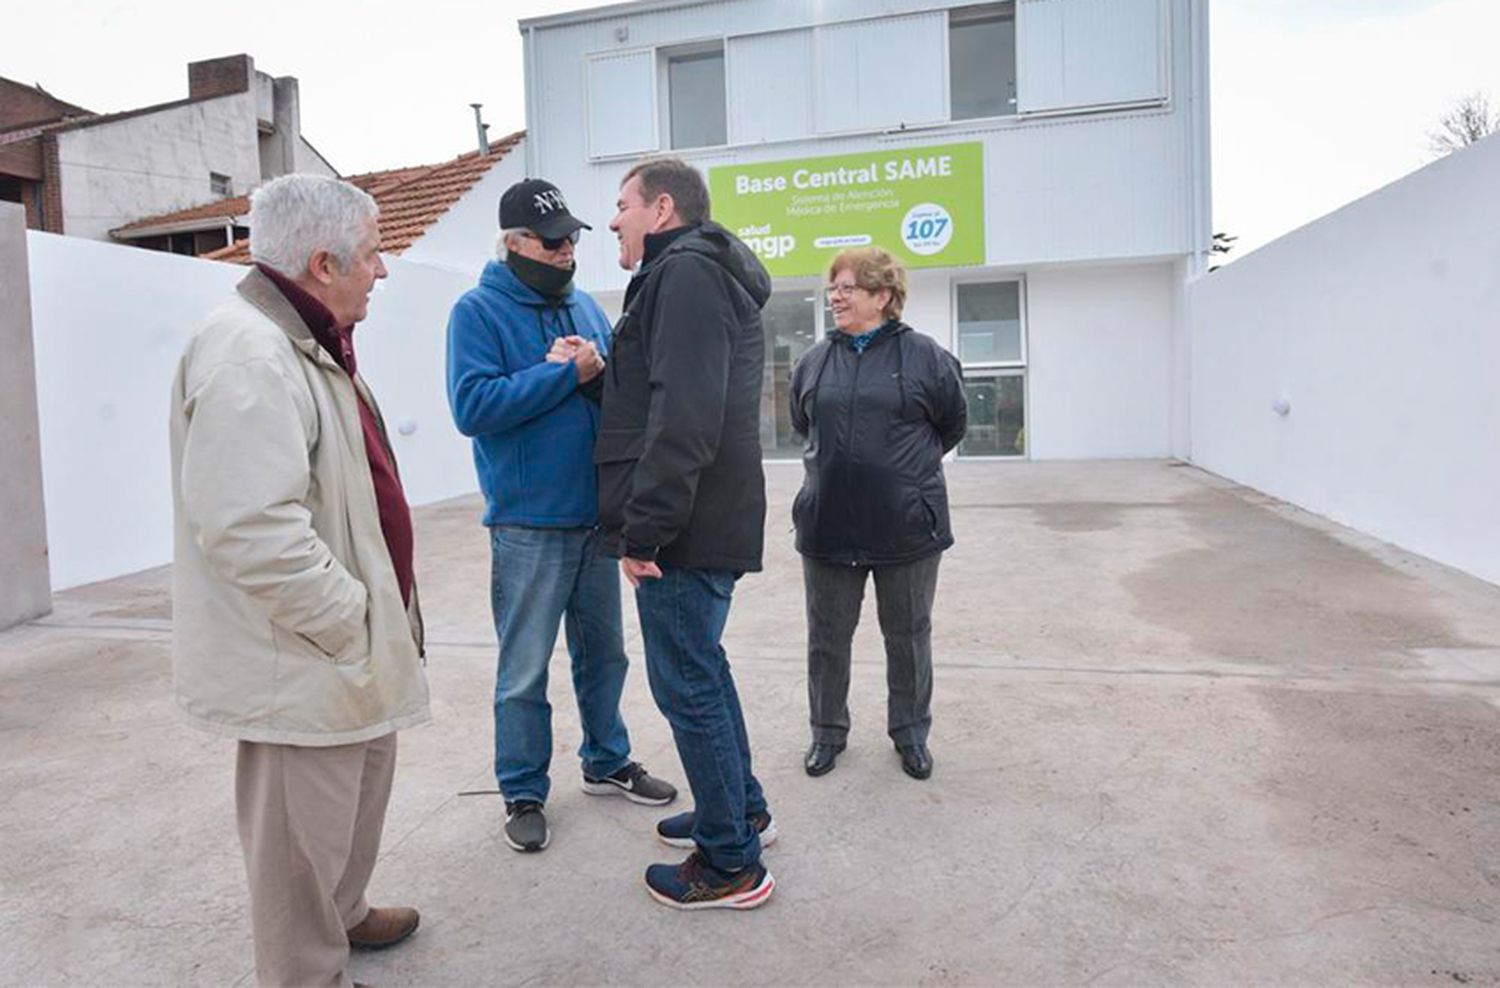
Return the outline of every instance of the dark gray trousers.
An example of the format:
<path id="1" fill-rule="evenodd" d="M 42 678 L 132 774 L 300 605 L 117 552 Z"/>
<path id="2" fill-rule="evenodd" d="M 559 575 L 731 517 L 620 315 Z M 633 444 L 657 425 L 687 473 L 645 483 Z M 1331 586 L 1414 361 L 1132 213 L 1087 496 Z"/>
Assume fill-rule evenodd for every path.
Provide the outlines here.
<path id="1" fill-rule="evenodd" d="M 873 572 L 879 623 L 885 643 L 888 691 L 887 732 L 896 745 L 926 744 L 931 721 L 932 668 L 931 617 L 941 553 L 937 553 L 908 563 L 876 566 L 856 566 L 825 563 L 803 557 L 808 635 L 808 684 L 811 728 L 814 742 L 844 744 L 851 723 L 847 702 L 850 679 L 852 640 L 859 618 L 867 577 Z"/>

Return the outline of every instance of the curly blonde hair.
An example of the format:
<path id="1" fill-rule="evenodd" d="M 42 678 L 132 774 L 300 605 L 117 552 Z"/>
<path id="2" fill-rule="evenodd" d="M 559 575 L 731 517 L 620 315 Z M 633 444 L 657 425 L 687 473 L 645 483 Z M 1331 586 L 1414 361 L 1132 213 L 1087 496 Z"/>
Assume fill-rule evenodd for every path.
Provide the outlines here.
<path id="1" fill-rule="evenodd" d="M 890 299 L 881 312 L 888 319 L 899 319 L 902 313 L 907 294 L 907 272 L 905 266 L 887 251 L 877 247 L 847 248 L 836 254 L 828 266 L 826 280 L 830 284 L 841 271 L 850 271 L 859 287 L 872 294 L 883 290 L 890 291 Z"/>

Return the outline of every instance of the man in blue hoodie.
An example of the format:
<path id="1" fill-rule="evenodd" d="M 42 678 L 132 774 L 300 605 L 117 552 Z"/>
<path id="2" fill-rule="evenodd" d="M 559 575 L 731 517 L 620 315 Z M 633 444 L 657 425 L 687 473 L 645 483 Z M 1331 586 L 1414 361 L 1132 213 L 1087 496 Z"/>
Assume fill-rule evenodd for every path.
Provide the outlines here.
<path id="1" fill-rule="evenodd" d="M 628 664 L 623 645 L 619 577 L 612 558 L 600 552 L 593 450 L 599 419 L 600 376 L 607 353 L 611 325 L 595 300 L 573 286 L 575 244 L 587 225 L 571 215 L 559 190 L 549 182 L 531 178 L 511 186 L 501 198 L 499 259 L 488 262 L 477 285 L 454 304 L 447 331 L 447 383 L 450 405 L 458 430 L 471 438 L 491 542 L 491 602 L 500 647 L 494 703 L 496 777 L 506 806 L 505 840 L 517 851 L 541 851 L 551 839 L 543 808 L 548 796 L 552 733 L 547 688 L 548 663 L 563 619 L 583 737 L 579 751 L 585 793 L 623 796 L 639 804 L 662 805 L 673 801 L 677 790 L 630 759 L 630 740 L 618 708 Z"/>

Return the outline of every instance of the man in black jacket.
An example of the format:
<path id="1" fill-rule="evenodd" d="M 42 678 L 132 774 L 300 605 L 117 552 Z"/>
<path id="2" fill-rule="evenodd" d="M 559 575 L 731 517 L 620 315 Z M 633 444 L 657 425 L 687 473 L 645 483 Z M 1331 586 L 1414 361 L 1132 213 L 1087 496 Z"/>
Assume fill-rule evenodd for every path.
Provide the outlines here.
<path id="1" fill-rule="evenodd" d="M 760 310 L 770 294 L 770 276 L 749 249 L 724 228 L 709 221 L 709 195 L 700 173 L 676 158 L 641 161 L 625 176 L 611 229 L 619 237 L 621 266 L 633 272 L 605 371 L 601 424 L 596 446 L 600 520 L 606 549 L 618 557 L 636 592 L 651 691 L 671 727 L 696 803 L 693 811 L 660 821 L 657 835 L 669 845 L 696 848 L 682 865 L 651 865 L 645 876 L 652 897 L 675 908 L 753 908 L 768 900 L 775 882 L 760 861 L 761 847 L 775 836 L 760 784 L 754 777 L 740 701 L 720 640 L 738 576 L 761 569 L 765 504 L 759 437 L 759 408 L 765 349 Z"/>

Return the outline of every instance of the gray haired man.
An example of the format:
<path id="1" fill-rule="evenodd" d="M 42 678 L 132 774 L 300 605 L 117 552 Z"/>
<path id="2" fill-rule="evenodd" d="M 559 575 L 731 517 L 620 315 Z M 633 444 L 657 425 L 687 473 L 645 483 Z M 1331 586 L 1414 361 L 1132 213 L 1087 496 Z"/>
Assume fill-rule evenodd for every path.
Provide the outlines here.
<path id="1" fill-rule="evenodd" d="M 430 718 L 413 568 L 412 523 L 378 408 L 357 370 L 352 336 L 376 280 L 384 277 L 374 200 L 353 185 L 318 176 L 290 175 L 267 184 L 251 198 L 251 253 L 256 266 L 196 332 L 182 356 L 173 385 L 170 416 L 175 537 L 174 594 L 174 681 L 178 700 L 192 724 L 238 741 L 235 805 L 249 880 L 257 976 L 263 985 L 349 985 L 349 949 L 390 946 L 417 929 L 416 909 L 369 907 L 364 895 L 377 855 L 396 757 L 396 732 Z"/>

